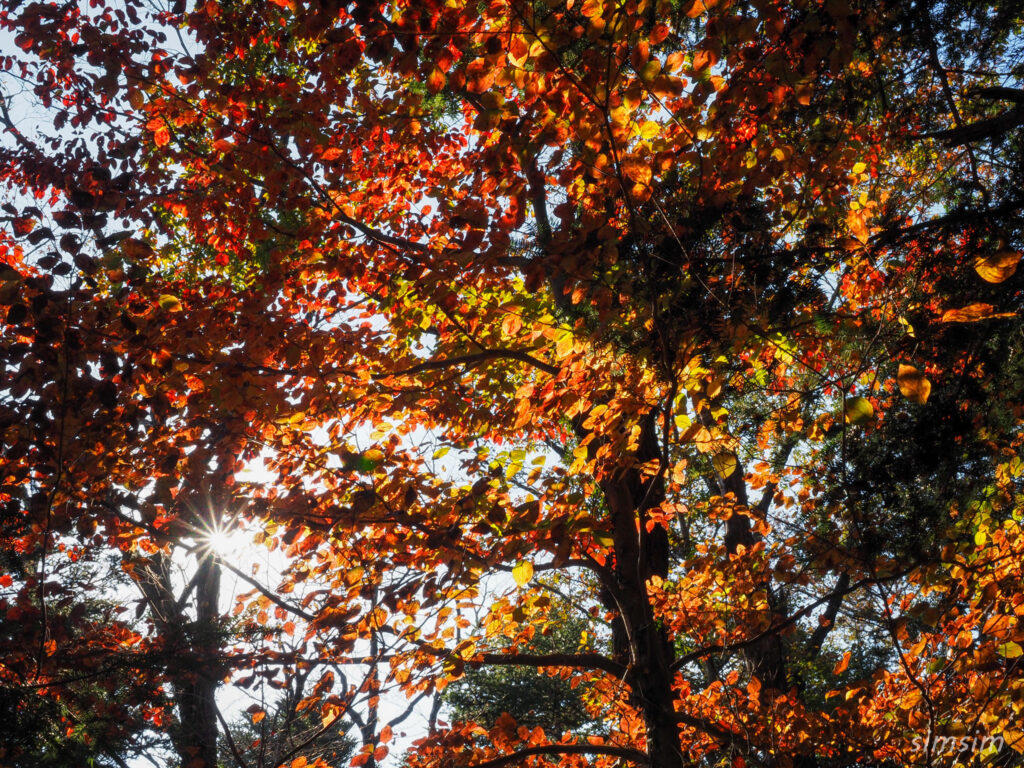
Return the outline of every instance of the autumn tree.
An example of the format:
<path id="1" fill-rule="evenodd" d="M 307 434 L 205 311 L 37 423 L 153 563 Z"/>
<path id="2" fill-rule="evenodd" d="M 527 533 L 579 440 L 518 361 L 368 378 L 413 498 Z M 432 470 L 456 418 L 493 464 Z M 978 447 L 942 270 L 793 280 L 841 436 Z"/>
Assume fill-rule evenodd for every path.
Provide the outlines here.
<path id="1" fill-rule="evenodd" d="M 446 708 L 440 713 L 449 720 L 478 723 L 491 729 L 503 718 L 513 718 L 517 724 L 532 729 L 539 726 L 555 734 L 570 732 L 587 733 L 604 728 L 602 712 L 587 708 L 587 702 L 601 701 L 598 697 L 587 697 L 586 691 L 579 689 L 579 680 L 561 676 L 556 669 L 541 669 L 528 666 L 482 666 L 470 665 L 461 677 L 445 688 L 441 699 Z M 539 585 L 550 592 L 553 603 L 544 622 L 522 650 L 536 655 L 607 650 L 608 631 L 589 616 L 580 615 L 585 608 L 585 593 L 568 596 L 557 586 L 541 581 Z"/>
<path id="2" fill-rule="evenodd" d="M 168 726 L 183 763 L 210 767 L 216 762 L 215 687 L 243 671 L 280 684 L 314 666 L 330 670 L 301 701 L 327 729 L 348 716 L 361 734 L 353 765 L 384 761 L 394 730 L 379 710 L 388 689 L 422 701 L 477 666 L 543 669 L 569 680 L 604 727 L 567 732 L 511 720 L 429 727 L 407 758 L 409 765 L 758 765 L 933 764 L 939 734 L 1000 735 L 976 756 L 1005 762 L 1021 751 L 1021 276 L 1020 4 L 816 1 L 321 3 L 231 1 L 166 7 L 8 4 L 0 20 L 20 51 L 4 59 L 6 138 L 0 162 L 9 197 L 4 233 L 4 505 L 21 526 L 11 545 L 39 563 L 3 605 L 30 629 L 33 652 L 7 645 L 13 683 L 62 696 L 55 664 L 77 645 L 54 641 L 46 573 L 75 547 L 117 549 L 153 617 L 150 629 L 118 641 L 187 653 L 188 668 L 158 667 L 150 679 L 175 700 Z M 288 563 L 280 583 L 254 579 L 248 563 L 231 565 L 254 588 L 237 609 L 255 620 L 233 638 L 215 580 L 227 565 L 199 542 L 226 520 L 241 520 Z M 608 628 L 605 648 L 538 649 L 536 635 L 552 622 L 552 602 L 537 576 L 551 570 L 591 591 L 580 616 Z M 183 626 L 171 588 L 152 591 L 184 543 L 195 556 L 195 617 Z M 261 456 L 274 481 L 247 482 L 240 471 Z M 260 631 L 287 638 L 288 648 L 259 649 Z"/>

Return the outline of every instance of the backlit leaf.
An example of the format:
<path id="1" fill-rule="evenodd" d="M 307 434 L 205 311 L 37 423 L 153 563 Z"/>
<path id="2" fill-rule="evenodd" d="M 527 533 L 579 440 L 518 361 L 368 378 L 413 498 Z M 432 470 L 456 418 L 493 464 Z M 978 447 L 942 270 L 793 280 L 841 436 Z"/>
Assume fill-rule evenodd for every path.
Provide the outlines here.
<path id="1" fill-rule="evenodd" d="M 524 586 L 532 579 L 534 572 L 534 568 L 531 562 L 526 560 L 522 560 L 513 567 L 512 574 L 517 585 Z"/>
<path id="2" fill-rule="evenodd" d="M 736 470 L 738 466 L 738 461 L 736 455 L 730 452 L 722 452 L 715 454 L 712 458 L 712 462 L 718 475 L 724 479 L 730 477 Z"/>
<path id="3" fill-rule="evenodd" d="M 1011 659 L 1020 657 L 1024 652 L 1021 645 L 1013 641 L 1009 641 L 998 646 L 998 653 L 1003 657 Z"/>
<path id="4" fill-rule="evenodd" d="M 897 378 L 898 386 L 903 396 L 916 403 L 921 404 L 926 402 L 931 390 L 931 383 L 917 368 L 900 363 Z"/>
<path id="5" fill-rule="evenodd" d="M 854 426 L 862 425 L 870 421 L 874 416 L 874 409 L 872 404 L 867 398 L 858 396 L 846 399 L 844 416 L 847 423 Z"/>
<path id="6" fill-rule="evenodd" d="M 997 284 L 1006 280 L 1016 272 L 1022 254 L 1018 251 L 1002 250 L 990 256 L 979 258 L 975 263 L 975 270 L 982 279 L 990 283 Z"/>
<path id="7" fill-rule="evenodd" d="M 162 309 L 168 312 L 178 312 L 182 311 L 182 305 L 180 301 L 176 296 L 169 294 L 163 294 L 158 299 L 158 303 L 161 308 Z"/>

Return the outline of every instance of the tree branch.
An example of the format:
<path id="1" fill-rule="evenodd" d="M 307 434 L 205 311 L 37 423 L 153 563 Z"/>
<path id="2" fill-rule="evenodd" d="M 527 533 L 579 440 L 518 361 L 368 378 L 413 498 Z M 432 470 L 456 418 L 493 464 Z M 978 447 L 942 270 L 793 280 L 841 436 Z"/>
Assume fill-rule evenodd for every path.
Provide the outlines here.
<path id="1" fill-rule="evenodd" d="M 413 375 L 425 371 L 442 369 L 458 365 L 464 365 L 468 368 L 485 361 L 495 359 L 511 359 L 524 362 L 552 375 L 557 375 L 560 369 L 542 361 L 521 350 L 486 349 L 482 352 L 430 361 L 399 371 L 389 374 L 381 374 L 380 379 L 386 375 L 393 376 L 402 376 Z"/>
<path id="2" fill-rule="evenodd" d="M 1024 90 L 1000 86 L 991 86 L 974 89 L 970 93 L 986 99 L 997 100 L 1004 100 L 1024 104 Z"/>
<path id="3" fill-rule="evenodd" d="M 496 768 L 515 763 L 532 756 L 541 755 L 566 755 L 581 754 L 608 755 L 622 758 L 641 765 L 649 765 L 650 761 L 645 753 L 626 747 L 590 745 L 567 745 L 549 745 L 526 748 L 498 758 L 471 765 L 469 768 Z"/>
<path id="4" fill-rule="evenodd" d="M 964 145 L 997 137 L 1024 124 L 1024 109 L 1018 107 L 1004 112 L 996 116 L 975 121 L 968 124 L 960 124 L 953 128 L 915 135 L 914 139 L 936 139 L 952 145 Z"/>
<path id="5" fill-rule="evenodd" d="M 223 730 L 225 738 L 235 760 L 241 768 L 250 768 L 242 756 L 238 748 L 230 731 L 228 724 L 216 703 L 213 703 L 217 718 Z"/>
<path id="6" fill-rule="evenodd" d="M 769 636 L 777 633 L 804 617 L 816 608 L 835 599 L 837 595 L 844 596 L 869 585 L 882 583 L 904 577 L 914 569 L 910 568 L 885 578 L 864 578 L 840 591 L 834 591 L 826 596 L 814 601 L 798 611 L 753 637 L 732 643 L 719 643 L 698 649 L 679 657 L 673 664 L 671 668 L 677 670 L 690 663 L 715 654 L 741 650 L 757 644 Z"/>
<path id="7" fill-rule="evenodd" d="M 602 655 L 594 653 L 571 654 L 501 654 L 485 653 L 476 655 L 469 663 L 474 664 L 478 663 L 482 664 L 542 667 L 575 667 L 601 670 L 620 678 L 628 671 L 625 666 Z"/>
<path id="8" fill-rule="evenodd" d="M 704 719 L 683 713 L 676 713 L 676 718 L 680 723 L 685 724 L 716 738 L 720 743 L 725 744 L 731 743 L 735 740 L 737 735 Z"/>
<path id="9" fill-rule="evenodd" d="M 812 659 L 816 658 L 826 637 L 833 627 L 838 612 L 850 583 L 850 575 L 844 571 L 839 577 L 838 581 L 829 598 L 824 616 L 825 621 L 816 628 L 809 641 L 806 650 L 808 658 Z"/>

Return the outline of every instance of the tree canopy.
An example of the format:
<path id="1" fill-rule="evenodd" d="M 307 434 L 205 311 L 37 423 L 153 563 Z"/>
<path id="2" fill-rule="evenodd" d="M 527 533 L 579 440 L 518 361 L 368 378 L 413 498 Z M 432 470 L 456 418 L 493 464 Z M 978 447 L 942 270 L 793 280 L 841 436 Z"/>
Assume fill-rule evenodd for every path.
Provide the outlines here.
<path id="1" fill-rule="evenodd" d="M 334 765 L 353 739 L 352 766 L 405 763 L 410 768 L 532 766 L 791 766 L 1013 764 L 1022 751 L 1024 279 L 1019 273 L 1024 203 L 1024 3 L 878 0 L 311 0 L 7 2 L 2 5 L 0 289 L 0 434 L 0 706 L 13 713 L 0 728 L 39 729 L 41 740 L 1 739 L 0 761 L 22 766 L 75 753 L 118 767 L 139 759 L 191 768 Z M 578 705 L 550 722 L 448 720 L 437 699 L 450 683 L 479 668 L 530 668 L 566 682 Z M 240 730 L 217 692 L 252 699 Z M 584 627 L 577 642 L 542 642 L 564 624 Z M 227 602 L 227 581 L 245 586 Z"/>

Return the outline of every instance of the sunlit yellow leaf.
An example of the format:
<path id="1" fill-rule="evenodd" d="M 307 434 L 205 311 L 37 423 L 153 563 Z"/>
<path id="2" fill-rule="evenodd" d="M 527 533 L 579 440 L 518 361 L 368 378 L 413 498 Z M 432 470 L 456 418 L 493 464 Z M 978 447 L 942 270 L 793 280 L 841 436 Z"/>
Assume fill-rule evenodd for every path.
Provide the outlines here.
<path id="1" fill-rule="evenodd" d="M 661 130 L 661 126 L 656 122 L 648 120 L 642 123 L 639 128 L 639 132 L 642 138 L 650 140 L 659 134 Z"/>
<path id="2" fill-rule="evenodd" d="M 931 382 L 916 368 L 909 365 L 901 364 L 898 371 L 897 382 L 902 395 L 913 402 L 922 404 L 927 401 L 931 388 Z"/>
<path id="3" fill-rule="evenodd" d="M 515 581 L 519 586 L 523 586 L 527 584 L 533 576 L 534 572 L 534 568 L 531 562 L 523 560 L 513 567 L 512 574 Z"/>
<path id="4" fill-rule="evenodd" d="M 1011 641 L 999 645 L 998 650 L 1000 655 L 1006 658 L 1016 658 L 1021 656 L 1024 654 L 1024 650 L 1018 643 Z"/>
<path id="5" fill-rule="evenodd" d="M 727 478 L 733 474 L 736 470 L 738 465 L 737 457 L 732 452 L 722 452 L 713 456 L 712 460 L 714 468 L 721 478 Z"/>
<path id="6" fill-rule="evenodd" d="M 1018 251 L 1002 250 L 990 256 L 976 259 L 975 269 L 981 278 L 987 282 L 995 284 L 1003 282 L 1015 273 L 1022 254 Z"/>

